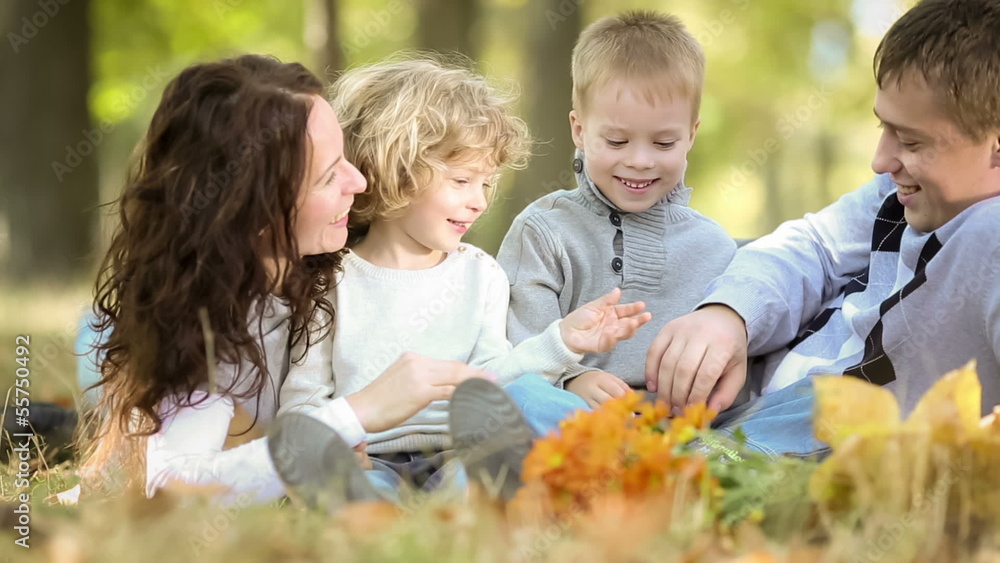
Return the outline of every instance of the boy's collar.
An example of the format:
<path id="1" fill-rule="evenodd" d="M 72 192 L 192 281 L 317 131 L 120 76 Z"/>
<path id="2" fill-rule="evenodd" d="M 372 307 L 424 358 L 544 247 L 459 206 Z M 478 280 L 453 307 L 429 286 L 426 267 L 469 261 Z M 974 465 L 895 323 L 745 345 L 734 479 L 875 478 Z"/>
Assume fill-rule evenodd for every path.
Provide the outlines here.
<path id="1" fill-rule="evenodd" d="M 605 196 L 587 174 L 584 153 L 580 149 L 576 149 L 574 157 L 574 170 L 578 184 L 588 200 L 595 204 L 599 203 L 614 211 L 623 212 Z M 674 189 L 647 211 L 636 213 L 641 215 L 653 209 L 670 204 L 689 206 L 692 189 L 685 186 L 682 179 Z"/>

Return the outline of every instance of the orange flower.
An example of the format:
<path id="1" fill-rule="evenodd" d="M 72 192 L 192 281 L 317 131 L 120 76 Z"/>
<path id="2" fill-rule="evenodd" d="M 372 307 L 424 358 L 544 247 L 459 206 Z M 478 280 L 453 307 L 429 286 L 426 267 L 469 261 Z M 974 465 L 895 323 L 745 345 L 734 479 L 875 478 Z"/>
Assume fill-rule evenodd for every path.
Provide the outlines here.
<path id="1" fill-rule="evenodd" d="M 678 486 L 692 487 L 694 491 L 708 492 L 709 500 L 717 498 L 717 483 L 710 479 L 705 459 L 694 453 L 678 452 L 677 447 L 693 438 L 697 430 L 706 428 L 715 413 L 702 405 L 689 406 L 681 417 L 669 419 L 669 406 L 659 401 L 654 404 L 643 402 L 641 395 L 633 392 L 620 398 L 609 400 L 593 411 L 577 413 L 560 423 L 560 431 L 537 441 L 525 459 L 522 476 L 525 486 L 521 491 L 545 491 L 545 502 L 556 515 L 572 510 L 589 510 L 597 503 L 607 502 L 611 497 L 632 500 L 660 495 L 668 499 Z"/>

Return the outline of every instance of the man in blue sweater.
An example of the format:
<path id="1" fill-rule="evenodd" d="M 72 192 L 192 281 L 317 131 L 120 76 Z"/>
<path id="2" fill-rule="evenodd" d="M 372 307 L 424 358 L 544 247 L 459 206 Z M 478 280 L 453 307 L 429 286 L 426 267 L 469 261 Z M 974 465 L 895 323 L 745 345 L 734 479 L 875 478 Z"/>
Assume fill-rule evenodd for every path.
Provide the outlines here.
<path id="1" fill-rule="evenodd" d="M 824 447 L 811 437 L 812 376 L 830 374 L 858 377 L 886 387 L 896 395 L 905 415 L 940 376 L 975 358 L 983 391 L 984 414 L 1000 401 L 1000 288 L 995 272 L 1000 259 L 1000 141 L 1000 4 L 993 0 L 924 0 L 900 18 L 885 35 L 874 56 L 877 87 L 874 110 L 883 132 L 872 163 L 877 178 L 823 210 L 780 226 L 775 232 L 739 250 L 725 273 L 711 283 L 696 311 L 665 325 L 650 348 L 646 363 L 647 388 L 675 406 L 707 401 L 712 409 L 726 409 L 746 384 L 763 397 L 724 413 L 718 422 L 724 429 L 742 425 L 752 446 L 773 453 L 810 454 Z M 748 355 L 757 358 L 748 373 Z"/>

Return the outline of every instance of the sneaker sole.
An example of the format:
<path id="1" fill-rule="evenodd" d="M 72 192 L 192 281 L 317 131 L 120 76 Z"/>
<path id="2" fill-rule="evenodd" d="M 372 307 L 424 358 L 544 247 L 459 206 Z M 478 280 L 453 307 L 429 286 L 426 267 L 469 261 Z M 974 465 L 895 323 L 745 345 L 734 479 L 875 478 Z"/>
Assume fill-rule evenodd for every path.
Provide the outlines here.
<path id="1" fill-rule="evenodd" d="M 510 500 L 521 486 L 521 473 L 523 460 L 530 449 L 535 436 L 533 431 L 517 405 L 505 391 L 498 386 L 484 379 L 469 379 L 459 385 L 452 395 L 449 412 L 449 426 L 457 456 L 462 462 L 470 479 L 478 482 L 504 500 Z"/>
<path id="2" fill-rule="evenodd" d="M 347 502 L 361 500 L 376 500 L 380 498 L 356 461 L 354 450 L 348 446 L 335 430 L 318 420 L 300 413 L 289 413 L 276 419 L 268 437 L 268 447 L 271 458 L 290 498 L 312 509 L 324 509 L 331 513 Z"/>

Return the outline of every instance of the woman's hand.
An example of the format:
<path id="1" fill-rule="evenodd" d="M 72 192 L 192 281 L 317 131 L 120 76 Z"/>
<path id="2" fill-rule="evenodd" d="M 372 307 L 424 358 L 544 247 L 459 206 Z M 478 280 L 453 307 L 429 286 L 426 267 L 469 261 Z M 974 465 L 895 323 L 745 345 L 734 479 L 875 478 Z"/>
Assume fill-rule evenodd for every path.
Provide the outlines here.
<path id="1" fill-rule="evenodd" d="M 362 390 L 346 397 L 347 402 L 351 406 L 366 432 L 371 433 L 384 431 L 395 427 L 427 406 L 433 401 L 449 399 L 459 383 L 473 377 L 491 379 L 495 378 L 489 372 L 471 367 L 461 362 L 435 359 L 407 351 L 382 374 Z"/>
<path id="2" fill-rule="evenodd" d="M 596 408 L 605 401 L 623 396 L 628 393 L 631 389 L 625 382 L 616 376 L 602 371 L 588 371 L 576 377 L 567 383 L 565 389 L 579 396 L 586 401 L 591 408 Z"/>
<path id="3" fill-rule="evenodd" d="M 576 353 L 602 353 L 612 350 L 618 342 L 632 337 L 639 328 L 651 320 L 652 315 L 644 311 L 645 305 L 642 301 L 628 304 L 617 304 L 621 296 L 621 290 L 616 288 L 607 294 L 569 313 L 560 323 L 560 331 L 567 348 Z"/>

